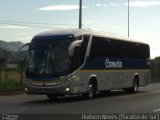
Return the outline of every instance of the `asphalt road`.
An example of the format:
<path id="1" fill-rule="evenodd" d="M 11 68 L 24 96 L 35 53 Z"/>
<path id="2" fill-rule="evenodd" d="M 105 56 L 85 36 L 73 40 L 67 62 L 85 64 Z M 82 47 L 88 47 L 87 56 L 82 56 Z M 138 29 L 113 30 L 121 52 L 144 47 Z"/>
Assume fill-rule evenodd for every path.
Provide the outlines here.
<path id="1" fill-rule="evenodd" d="M 95 99 L 90 100 L 86 100 L 84 99 L 80 96 L 75 96 L 63 98 L 59 98 L 58 100 L 54 101 L 50 101 L 46 96 L 32 95 L 22 94 L 22 95 L 0 96 L 0 113 L 24 114 L 77 114 L 98 113 L 107 113 L 111 114 L 116 113 L 160 113 L 160 84 L 152 84 L 146 87 L 140 88 L 139 87 L 139 92 L 135 94 L 130 94 L 123 91 L 112 91 L 112 93 L 107 95 L 104 95 L 98 94 Z"/>

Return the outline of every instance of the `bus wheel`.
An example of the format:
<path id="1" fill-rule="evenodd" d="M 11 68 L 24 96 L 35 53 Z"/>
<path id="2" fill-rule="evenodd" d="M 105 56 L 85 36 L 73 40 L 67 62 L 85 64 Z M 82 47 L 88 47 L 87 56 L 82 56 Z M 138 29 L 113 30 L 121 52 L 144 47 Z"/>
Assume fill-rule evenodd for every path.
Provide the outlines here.
<path id="1" fill-rule="evenodd" d="M 84 97 L 88 99 L 91 99 L 95 96 L 96 92 L 96 86 L 91 82 L 89 82 L 88 87 L 88 89 L 87 93 L 84 94 Z"/>
<path id="2" fill-rule="evenodd" d="M 138 78 L 135 78 L 133 84 L 132 88 L 129 89 L 129 92 L 134 93 L 138 92 L 139 83 Z"/>
<path id="3" fill-rule="evenodd" d="M 47 96 L 49 99 L 50 100 L 57 100 L 55 99 L 59 96 L 51 94 L 47 94 Z"/>

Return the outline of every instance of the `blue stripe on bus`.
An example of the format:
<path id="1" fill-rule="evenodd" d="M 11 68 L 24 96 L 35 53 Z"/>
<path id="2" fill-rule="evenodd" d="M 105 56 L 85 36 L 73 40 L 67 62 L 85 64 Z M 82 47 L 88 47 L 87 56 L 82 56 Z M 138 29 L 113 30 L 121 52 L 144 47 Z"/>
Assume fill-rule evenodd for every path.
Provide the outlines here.
<path id="1" fill-rule="evenodd" d="M 87 59 L 85 64 L 83 68 L 81 69 L 82 71 L 85 70 L 85 71 L 89 70 L 93 71 L 91 70 L 98 70 L 96 71 L 101 70 L 134 70 L 134 69 L 136 70 L 143 69 L 141 70 L 146 69 L 150 69 L 150 62 L 149 60 L 137 59 L 124 59 L 108 58 L 96 58 L 91 60 Z M 31 77 L 27 75 L 26 78 L 34 80 L 42 81 L 44 80 L 48 80 L 48 81 L 60 79 L 59 77 L 53 77 L 55 76 L 49 77 Z M 109 61 L 111 64 L 111 66 L 109 66 Z M 106 67 L 108 64 L 109 67 L 108 68 Z"/>
<path id="2" fill-rule="evenodd" d="M 92 70 L 97 69 L 95 70 L 107 69 L 111 70 L 112 69 L 150 69 L 150 62 L 149 60 L 139 59 L 121 59 L 117 58 L 119 59 L 115 58 L 96 58 L 91 60 L 87 59 L 85 64 L 83 68 L 81 69 L 84 70 L 88 70 L 86 69 L 90 70 L 88 69 Z M 105 67 L 110 65 L 108 64 L 110 63 L 106 63 L 109 61 L 111 64 L 111 66 L 109 67 Z M 122 67 L 121 65 L 122 63 Z M 107 59 L 107 62 L 106 61 Z"/>
<path id="3" fill-rule="evenodd" d="M 61 78 L 59 77 L 36 77 L 26 76 L 27 79 L 29 79 L 37 81 L 44 81 L 44 80 L 48 81 L 57 80 Z"/>

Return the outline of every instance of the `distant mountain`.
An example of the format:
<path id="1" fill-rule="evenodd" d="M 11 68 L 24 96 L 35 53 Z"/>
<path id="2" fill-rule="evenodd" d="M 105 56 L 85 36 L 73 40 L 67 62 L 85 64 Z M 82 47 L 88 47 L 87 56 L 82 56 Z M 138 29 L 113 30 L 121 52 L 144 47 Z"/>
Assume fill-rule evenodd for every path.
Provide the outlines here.
<path id="1" fill-rule="evenodd" d="M 7 42 L 0 40 L 0 49 L 3 49 L 8 51 L 17 52 L 18 50 L 24 43 L 17 41 L 19 42 Z"/>
<path id="2" fill-rule="evenodd" d="M 4 49 L 1 49 L 0 47 L 0 60 L 2 57 L 3 59 L 5 55 L 4 54 Z"/>
<path id="3" fill-rule="evenodd" d="M 6 54 L 5 56 L 6 53 L 8 57 L 7 56 L 7 61 L 10 62 L 17 62 L 19 59 L 20 58 L 17 54 L 17 52 L 22 45 L 24 45 L 24 43 L 17 41 L 19 42 L 7 42 L 0 40 L 0 59 L 5 58 Z M 5 52 L 6 50 L 7 52 L 8 53 Z"/>

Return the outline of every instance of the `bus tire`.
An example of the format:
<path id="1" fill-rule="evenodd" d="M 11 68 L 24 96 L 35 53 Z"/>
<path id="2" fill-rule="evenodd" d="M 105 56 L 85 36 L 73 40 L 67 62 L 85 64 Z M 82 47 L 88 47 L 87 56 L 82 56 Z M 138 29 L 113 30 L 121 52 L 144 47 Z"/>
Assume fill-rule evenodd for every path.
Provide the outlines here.
<path id="1" fill-rule="evenodd" d="M 47 94 L 48 99 L 51 100 L 56 100 L 58 96 L 56 95 L 51 94 Z"/>
<path id="2" fill-rule="evenodd" d="M 131 93 L 135 93 L 138 92 L 139 82 L 138 78 L 136 76 L 134 79 L 132 88 L 129 89 L 130 94 Z"/>
<path id="3" fill-rule="evenodd" d="M 91 99 L 95 97 L 96 91 L 96 85 L 91 81 L 90 83 L 89 81 L 87 93 L 84 94 L 84 97 L 88 99 Z"/>

